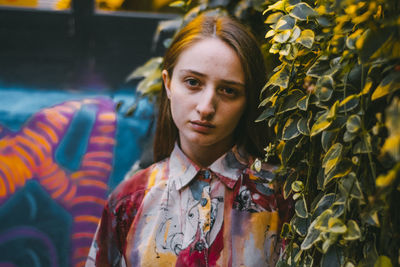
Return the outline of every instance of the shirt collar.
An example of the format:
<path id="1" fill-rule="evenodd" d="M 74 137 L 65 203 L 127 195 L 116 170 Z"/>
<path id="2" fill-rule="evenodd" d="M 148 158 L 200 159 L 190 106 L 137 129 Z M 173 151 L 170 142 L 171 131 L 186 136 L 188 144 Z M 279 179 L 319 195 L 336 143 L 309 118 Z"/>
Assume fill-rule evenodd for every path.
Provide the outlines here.
<path id="1" fill-rule="evenodd" d="M 175 184 L 177 190 L 181 189 L 190 183 L 201 169 L 201 168 L 194 163 L 186 156 L 176 143 L 169 159 L 169 180 Z M 247 166 L 243 160 L 238 159 L 238 150 L 234 147 L 215 161 L 207 168 L 216 174 L 217 177 L 228 187 L 232 189 L 243 171 Z"/>

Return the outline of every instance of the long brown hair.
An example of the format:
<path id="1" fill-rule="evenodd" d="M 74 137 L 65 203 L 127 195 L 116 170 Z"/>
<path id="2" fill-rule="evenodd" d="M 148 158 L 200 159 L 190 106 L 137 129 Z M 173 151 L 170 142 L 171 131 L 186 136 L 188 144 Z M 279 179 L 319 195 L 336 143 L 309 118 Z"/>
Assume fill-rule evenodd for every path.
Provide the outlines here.
<path id="1" fill-rule="evenodd" d="M 235 130 L 235 143 L 244 147 L 251 154 L 255 156 L 260 156 L 263 154 L 262 150 L 266 143 L 267 139 L 267 131 L 265 123 L 263 124 L 254 122 L 259 114 L 258 108 L 260 91 L 265 83 L 266 75 L 265 67 L 262 54 L 255 38 L 246 27 L 239 22 L 232 18 L 227 16 L 210 16 L 203 14 L 190 22 L 176 35 L 164 57 L 163 69 L 167 70 L 169 77 L 172 77 L 174 68 L 178 60 L 179 56 L 184 50 L 200 40 L 208 38 L 218 38 L 223 41 L 235 50 L 241 61 L 245 76 L 246 96 L 246 108 Z M 169 156 L 178 137 L 178 130 L 172 118 L 169 99 L 167 97 L 164 85 L 160 98 L 160 103 L 158 113 L 158 118 L 154 144 L 154 157 L 155 161 L 159 161 Z"/>

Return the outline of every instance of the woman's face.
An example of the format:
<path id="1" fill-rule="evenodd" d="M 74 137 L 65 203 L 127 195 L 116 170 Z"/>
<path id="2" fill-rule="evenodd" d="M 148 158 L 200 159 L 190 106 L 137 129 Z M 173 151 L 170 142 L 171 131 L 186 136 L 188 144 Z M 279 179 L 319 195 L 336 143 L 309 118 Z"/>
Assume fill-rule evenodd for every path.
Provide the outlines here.
<path id="1" fill-rule="evenodd" d="M 171 78 L 165 69 L 163 75 L 164 84 L 170 101 L 172 117 L 178 129 L 181 148 L 188 156 L 201 152 L 226 152 L 233 144 L 233 133 L 245 109 L 246 104 L 245 83 L 245 75 L 239 57 L 233 49 L 222 41 L 216 38 L 208 38 L 199 41 L 187 48 L 181 53 L 173 70 L 173 74 Z"/>

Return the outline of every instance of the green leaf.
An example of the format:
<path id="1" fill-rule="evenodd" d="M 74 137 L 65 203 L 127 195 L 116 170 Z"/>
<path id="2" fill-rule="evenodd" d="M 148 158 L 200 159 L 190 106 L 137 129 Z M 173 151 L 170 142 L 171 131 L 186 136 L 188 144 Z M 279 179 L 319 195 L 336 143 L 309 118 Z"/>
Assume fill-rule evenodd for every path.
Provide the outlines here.
<path id="1" fill-rule="evenodd" d="M 262 90 L 262 92 L 266 90 L 268 88 L 268 93 L 272 95 L 270 95 L 265 97 L 259 105 L 259 107 L 262 107 L 268 104 L 269 103 L 271 103 L 271 106 L 275 106 L 275 103 L 277 99 L 277 96 L 279 92 L 279 90 L 274 90 L 274 88 L 269 87 L 266 84 Z"/>
<path id="2" fill-rule="evenodd" d="M 295 204 L 295 211 L 297 216 L 301 218 L 307 218 L 308 216 L 307 208 L 306 203 L 304 197 L 301 197 L 303 198 L 298 199 Z"/>
<path id="3" fill-rule="evenodd" d="M 329 149 L 324 158 L 321 166 L 325 168 L 325 175 L 331 171 L 334 168 L 341 158 L 341 154 L 343 149 L 343 145 L 340 143 L 336 143 Z"/>
<path id="4" fill-rule="evenodd" d="M 161 62 L 162 64 L 163 58 L 161 57 L 155 57 L 157 58 L 152 58 L 145 63 L 144 65 L 137 68 L 126 78 L 126 81 L 129 81 L 133 79 L 138 78 L 146 77 L 152 74 L 156 69 L 160 68 Z"/>
<path id="5" fill-rule="evenodd" d="M 296 25 L 291 32 L 292 32 L 290 38 L 288 42 L 292 43 L 296 41 L 297 37 L 298 39 L 301 33 L 301 29 Z"/>
<path id="6" fill-rule="evenodd" d="M 277 114 L 281 114 L 288 111 L 293 110 L 297 108 L 297 103 L 304 95 L 304 94 L 301 90 L 297 89 L 292 89 L 285 98 Z"/>
<path id="7" fill-rule="evenodd" d="M 317 120 L 312 127 L 311 132 L 311 136 L 315 136 L 316 135 L 322 131 L 326 129 L 331 125 L 332 121 L 333 120 L 328 120 L 327 116 L 328 118 L 329 111 L 327 111 L 317 119 Z"/>
<path id="8" fill-rule="evenodd" d="M 304 190 L 304 186 L 302 181 L 295 181 L 295 182 L 291 184 L 291 189 L 295 192 L 302 192 Z"/>
<path id="9" fill-rule="evenodd" d="M 393 266 L 389 257 L 385 256 L 379 256 L 374 265 L 374 267 L 391 267 Z"/>
<path id="10" fill-rule="evenodd" d="M 324 59 L 326 58 L 324 57 L 315 62 L 310 68 L 305 75 L 317 78 L 320 77 L 331 68 L 328 60 Z"/>
<path id="11" fill-rule="evenodd" d="M 354 140 L 358 135 L 353 133 L 351 133 L 347 131 L 344 134 L 343 138 L 344 142 L 350 142 Z"/>
<path id="12" fill-rule="evenodd" d="M 300 135 L 300 133 L 297 128 L 297 124 L 299 120 L 299 117 L 297 116 L 291 116 L 286 122 L 283 128 L 283 132 L 282 139 L 285 140 L 289 140 L 294 138 Z"/>
<path id="13" fill-rule="evenodd" d="M 346 226 L 343 222 L 343 221 L 337 218 L 333 217 L 331 217 L 328 222 L 328 224 L 329 232 L 339 234 L 343 234 L 347 231 L 347 227 Z"/>
<path id="14" fill-rule="evenodd" d="M 347 176 L 341 179 L 339 183 L 339 188 L 343 191 L 344 191 L 346 195 L 348 195 L 353 198 L 358 199 L 362 199 L 363 197 L 362 191 L 358 181 L 354 172 L 350 172 Z"/>
<path id="15" fill-rule="evenodd" d="M 260 116 L 254 121 L 256 122 L 260 122 L 269 118 L 274 115 L 275 111 L 275 107 L 267 107 L 267 109 L 266 107 Z"/>
<path id="16" fill-rule="evenodd" d="M 338 112 L 341 113 L 353 110 L 354 108 L 358 106 L 360 97 L 357 95 L 350 95 L 340 102 L 338 108 Z"/>
<path id="17" fill-rule="evenodd" d="M 271 10 L 274 10 L 285 11 L 286 7 L 287 1 L 282 0 L 280 1 L 279 1 L 273 4 L 268 6 L 268 7 L 263 13 L 263 15 L 267 12 Z"/>
<path id="18" fill-rule="evenodd" d="M 344 203 L 336 202 L 331 206 L 331 209 L 333 213 L 333 217 L 340 217 L 344 212 L 345 207 Z"/>
<path id="19" fill-rule="evenodd" d="M 289 54 L 284 58 L 288 61 L 290 61 L 295 60 L 298 55 L 299 51 L 298 46 L 295 44 L 290 44 L 290 49 Z"/>
<path id="20" fill-rule="evenodd" d="M 314 42 L 315 36 L 314 32 L 312 30 L 306 29 L 307 30 L 303 30 L 300 35 L 296 40 L 297 43 L 299 43 L 304 46 L 310 49 L 311 49 Z"/>
<path id="21" fill-rule="evenodd" d="M 354 145 L 353 149 L 353 153 L 356 154 L 362 154 L 371 153 L 372 151 L 371 136 L 367 133 L 363 135 L 361 140 Z"/>
<path id="22" fill-rule="evenodd" d="M 275 54 L 279 53 L 281 45 L 280 43 L 276 43 L 272 44 L 272 45 L 269 51 L 270 53 Z"/>
<path id="23" fill-rule="evenodd" d="M 293 221 L 292 219 L 293 225 L 293 227 L 297 234 L 303 237 L 306 236 L 307 232 L 307 229 L 310 224 L 310 219 L 309 217 L 305 218 L 302 218 L 297 216 L 293 216 Z"/>
<path id="24" fill-rule="evenodd" d="M 269 38 L 275 35 L 277 33 L 272 29 L 270 30 L 266 33 L 265 38 Z M 275 50 L 276 49 L 272 50 L 275 51 Z M 271 53 L 271 50 L 270 51 Z"/>
<path id="25" fill-rule="evenodd" d="M 275 31 L 280 31 L 289 30 L 293 29 L 293 28 L 295 24 L 295 20 L 291 17 L 288 15 L 284 15 L 279 19 L 274 28 Z"/>
<path id="26" fill-rule="evenodd" d="M 301 110 L 306 111 L 308 107 L 310 96 L 311 95 L 306 95 L 302 97 L 297 103 L 297 107 Z"/>
<path id="27" fill-rule="evenodd" d="M 380 227 L 380 223 L 377 211 L 376 210 L 372 210 L 365 214 L 362 214 L 361 216 L 362 222 L 376 227 Z"/>
<path id="28" fill-rule="evenodd" d="M 341 267 L 343 264 L 344 266 L 344 261 L 343 250 L 337 246 L 331 246 L 327 252 L 327 253 L 322 255 L 321 263 L 321 267 Z"/>
<path id="29" fill-rule="evenodd" d="M 139 83 L 137 87 L 137 91 L 141 92 L 144 95 L 148 95 L 152 94 L 154 95 L 160 92 L 162 89 L 161 71 L 160 69 L 156 69 L 147 76 Z"/>
<path id="30" fill-rule="evenodd" d="M 335 120 L 336 119 L 337 111 L 337 107 L 339 103 L 339 101 L 336 101 L 331 107 L 327 116 L 327 119 L 330 120 L 334 120 L 333 122 L 336 124 L 339 120 Z"/>
<path id="31" fill-rule="evenodd" d="M 370 29 L 365 30 L 362 35 L 358 38 L 355 44 L 358 51 L 359 49 L 360 59 L 362 63 L 367 63 L 370 59 L 373 54 L 384 44 L 386 40 L 388 40 L 391 34 L 389 27 L 387 28 L 382 28 L 378 30 L 380 31 L 374 31 Z"/>
<path id="32" fill-rule="evenodd" d="M 280 55 L 283 56 L 288 56 L 291 50 L 291 45 L 289 44 L 285 44 L 281 50 L 279 52 Z"/>
<path id="33" fill-rule="evenodd" d="M 338 128 L 337 130 L 324 131 L 322 132 L 321 141 L 322 146 L 325 152 L 326 150 L 326 153 L 331 146 L 332 146 L 336 139 L 339 132 Z"/>
<path id="34" fill-rule="evenodd" d="M 169 4 L 170 7 L 175 7 L 180 8 L 184 7 L 186 3 L 184 2 L 186 1 L 175 1 Z"/>
<path id="35" fill-rule="evenodd" d="M 285 30 L 283 31 L 278 33 L 273 37 L 273 41 L 280 43 L 284 43 L 288 40 L 291 35 L 291 30 Z"/>
<path id="36" fill-rule="evenodd" d="M 283 193 L 284 199 L 287 199 L 292 191 L 292 184 L 298 177 L 298 173 L 296 172 L 292 172 L 286 179 L 284 183 L 283 189 Z"/>
<path id="37" fill-rule="evenodd" d="M 334 84 L 332 77 L 328 76 L 323 76 L 318 79 L 316 86 L 316 91 L 315 93 L 317 97 L 320 101 L 328 101 L 332 97 Z"/>
<path id="38" fill-rule="evenodd" d="M 329 208 L 334 202 L 335 198 L 335 194 L 331 193 L 324 195 L 319 201 L 313 211 L 313 216 L 319 216 L 323 212 Z M 331 213 L 332 215 L 332 210 Z"/>
<path id="39" fill-rule="evenodd" d="M 361 118 L 357 115 L 351 115 L 348 119 L 346 123 L 346 128 L 349 133 L 355 133 L 359 131 L 361 127 Z"/>
<path id="40" fill-rule="evenodd" d="M 264 22 L 266 24 L 272 24 L 277 22 L 283 15 L 284 14 L 280 12 L 276 12 L 271 14 L 270 14 Z"/>
<path id="41" fill-rule="evenodd" d="M 326 28 L 332 25 L 332 21 L 326 17 L 322 16 L 318 16 L 317 18 L 316 16 L 316 20 L 319 25 Z"/>
<path id="42" fill-rule="evenodd" d="M 282 160 L 284 164 L 285 165 L 289 160 L 293 154 L 296 147 L 297 141 L 297 139 L 292 139 L 285 142 L 284 145 L 283 149 L 281 153 Z"/>
<path id="43" fill-rule="evenodd" d="M 304 250 L 310 249 L 314 243 L 315 243 L 321 240 L 321 232 L 315 228 L 316 222 L 318 221 L 314 220 L 310 225 L 307 232 L 307 236 L 306 236 L 301 245 L 301 249 Z"/>
<path id="44" fill-rule="evenodd" d="M 298 121 L 297 126 L 298 131 L 302 134 L 308 136 L 310 135 L 309 121 L 311 120 L 312 114 L 310 111 L 307 117 L 300 117 L 302 118 Z"/>
<path id="45" fill-rule="evenodd" d="M 302 196 L 302 194 L 300 193 L 295 193 L 293 196 L 293 200 L 297 200 L 298 198 Z"/>
<path id="46" fill-rule="evenodd" d="M 346 116 L 342 116 L 337 113 L 336 112 L 336 116 L 334 118 L 330 119 L 331 114 L 335 114 L 333 112 L 337 110 L 335 108 L 334 110 L 334 105 L 338 102 L 337 100 L 333 106 L 332 105 L 330 112 L 329 110 L 328 120 L 332 120 L 332 123 L 330 127 L 331 130 L 338 129 L 343 129 L 345 126 L 346 120 L 347 122 L 347 118 Z"/>
<path id="47" fill-rule="evenodd" d="M 347 231 L 343 236 L 344 239 L 347 240 L 356 240 L 360 238 L 361 236 L 361 232 L 359 227 L 357 223 L 353 220 L 348 220 L 347 223 Z"/>
<path id="48" fill-rule="evenodd" d="M 356 49 L 356 48 L 355 44 L 358 39 L 361 35 L 363 31 L 362 29 L 357 29 L 357 30 L 347 37 L 346 42 L 346 46 L 350 49 Z"/>
<path id="49" fill-rule="evenodd" d="M 314 266 L 313 264 L 313 260 L 314 260 L 312 256 L 311 255 L 307 255 L 304 260 L 304 267 L 310 267 Z"/>
<path id="50" fill-rule="evenodd" d="M 294 261 L 295 263 L 299 263 L 299 261 L 301 257 L 303 251 L 301 250 L 299 250 L 296 255 L 295 254 Z"/>
<path id="51" fill-rule="evenodd" d="M 282 226 L 282 228 L 280 236 L 283 238 L 290 238 L 291 236 L 292 231 L 291 228 L 290 224 L 289 224 L 285 222 Z"/>
<path id="52" fill-rule="evenodd" d="M 392 93 L 400 89 L 400 74 L 397 70 L 397 72 L 392 72 L 385 76 L 373 93 L 371 97 L 372 102 L 373 101 L 387 95 Z"/>
<path id="53" fill-rule="evenodd" d="M 302 2 L 297 4 L 292 8 L 292 9 L 289 14 L 293 17 L 301 21 L 304 21 L 310 18 L 316 17 L 318 14 L 315 10 L 306 3 Z"/>
<path id="54" fill-rule="evenodd" d="M 328 233 L 324 233 L 325 239 L 322 245 L 322 251 L 325 255 L 326 254 L 328 250 L 331 246 L 332 245 L 336 243 L 338 238 L 339 234 L 334 233 L 330 232 L 326 232 Z"/>
<path id="55" fill-rule="evenodd" d="M 322 232 L 327 232 L 328 230 L 328 223 L 330 218 L 332 218 L 333 214 L 332 210 L 328 209 L 323 212 L 322 212 L 320 216 L 319 216 L 314 220 L 316 221 L 315 228 Z"/>
<path id="56" fill-rule="evenodd" d="M 274 85 L 278 86 L 282 88 L 287 88 L 289 83 L 290 75 L 290 71 L 289 69 L 285 64 L 281 69 L 272 76 L 271 77 L 268 82 L 267 85 Z"/>
<path id="57" fill-rule="evenodd" d="M 336 165 L 325 177 L 324 184 L 323 186 L 326 187 L 327 184 L 334 179 L 339 178 L 345 176 L 350 173 L 350 172 L 352 169 L 352 164 L 351 160 L 345 159 L 344 159 Z"/>

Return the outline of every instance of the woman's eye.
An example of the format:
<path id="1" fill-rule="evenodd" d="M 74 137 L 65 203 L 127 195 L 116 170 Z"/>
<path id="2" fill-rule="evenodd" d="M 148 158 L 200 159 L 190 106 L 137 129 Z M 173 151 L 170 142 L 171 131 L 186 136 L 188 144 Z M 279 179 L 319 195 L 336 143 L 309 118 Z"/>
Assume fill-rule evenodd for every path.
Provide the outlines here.
<path id="1" fill-rule="evenodd" d="M 232 97 L 236 96 L 237 94 L 236 90 L 232 88 L 221 88 L 220 91 L 225 95 Z"/>
<path id="2" fill-rule="evenodd" d="M 190 87 L 196 87 L 200 85 L 200 82 L 198 80 L 191 78 L 189 78 L 185 80 L 185 83 Z"/>

